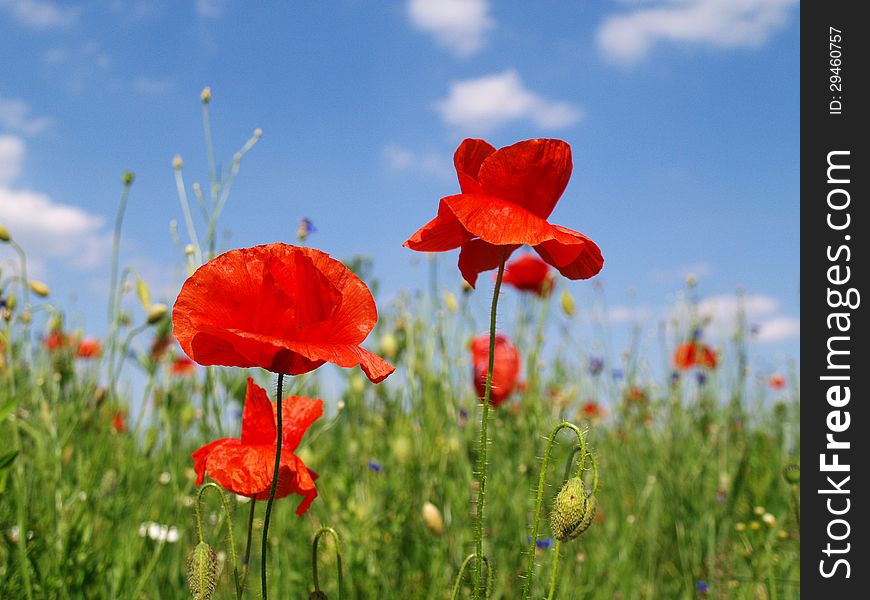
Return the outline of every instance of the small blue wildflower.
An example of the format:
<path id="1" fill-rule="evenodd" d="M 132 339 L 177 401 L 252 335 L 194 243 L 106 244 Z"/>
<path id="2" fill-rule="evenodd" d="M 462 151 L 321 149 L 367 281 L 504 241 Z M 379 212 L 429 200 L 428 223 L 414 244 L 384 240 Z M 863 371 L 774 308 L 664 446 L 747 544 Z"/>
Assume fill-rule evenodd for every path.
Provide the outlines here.
<path id="1" fill-rule="evenodd" d="M 696 375 L 696 377 L 698 384 L 702 386 L 706 383 L 707 379 L 707 377 L 706 373 L 702 372 L 699 371 Z"/>
<path id="2" fill-rule="evenodd" d="M 372 472 L 376 473 L 380 473 L 382 470 L 382 466 L 378 461 L 374 460 L 369 460 L 368 463 L 368 467 Z"/>
<path id="3" fill-rule="evenodd" d="M 692 340 L 696 341 L 701 339 L 703 332 L 704 331 L 700 328 L 695 328 L 692 333 Z"/>
<path id="4" fill-rule="evenodd" d="M 709 586 L 707 582 L 703 580 L 699 580 L 696 584 L 696 588 L 700 594 L 706 595 L 709 591 Z"/>
<path id="5" fill-rule="evenodd" d="M 589 360 L 589 371 L 593 376 L 601 373 L 604 367 L 604 360 L 599 357 L 591 357 Z"/>
<path id="6" fill-rule="evenodd" d="M 461 407 L 459 412 L 460 422 L 463 424 L 467 422 L 469 415 L 468 411 Z"/>
<path id="7" fill-rule="evenodd" d="M 535 543 L 537 549 L 545 550 L 551 548 L 554 544 L 553 538 L 549 537 L 547 538 L 537 539 Z M 527 535 L 527 542 L 531 543 L 532 535 Z"/>
<path id="8" fill-rule="evenodd" d="M 681 375 L 678 371 L 672 371 L 670 378 L 671 384 L 674 385 L 678 383 L 680 379 Z"/>
<path id="9" fill-rule="evenodd" d="M 623 372 L 622 370 L 617 368 L 618 369 L 613 369 L 612 374 L 613 379 L 618 381 L 622 379 L 623 377 Z"/>

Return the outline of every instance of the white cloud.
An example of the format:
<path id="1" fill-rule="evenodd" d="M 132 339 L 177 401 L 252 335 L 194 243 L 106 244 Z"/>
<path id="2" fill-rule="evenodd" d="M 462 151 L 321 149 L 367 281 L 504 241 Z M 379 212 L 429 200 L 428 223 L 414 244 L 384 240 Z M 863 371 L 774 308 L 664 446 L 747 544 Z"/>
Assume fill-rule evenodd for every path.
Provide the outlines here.
<path id="1" fill-rule="evenodd" d="M 110 236 L 103 232 L 103 219 L 78 207 L 53 201 L 46 195 L 33 191 L 16 189 L 12 187 L 21 170 L 25 149 L 24 141 L 14 136 L 0 136 L 0 222 L 25 251 L 32 268 L 31 275 L 42 268 L 50 260 L 59 259 L 68 265 L 84 269 L 104 263 L 111 242 Z"/>
<path id="2" fill-rule="evenodd" d="M 228 0 L 195 0 L 195 8 L 197 15 L 203 18 L 217 19 L 221 18 L 224 14 L 228 4 Z"/>
<path id="3" fill-rule="evenodd" d="M 441 176 L 450 175 L 453 166 L 440 155 L 416 152 L 404 147 L 392 143 L 383 148 L 383 157 L 390 169 L 397 171 L 405 171 L 410 170 L 421 171 L 427 174 Z"/>
<path id="4" fill-rule="evenodd" d="M 11 183 L 17 178 L 20 173 L 25 151 L 25 147 L 23 142 L 20 138 L 10 135 L 0 135 L 0 186 L 4 186 Z"/>
<path id="5" fill-rule="evenodd" d="M 495 24 L 489 13 L 489 6 L 487 0 L 409 0 L 407 6 L 408 15 L 413 25 L 418 29 L 432 35 L 439 44 L 460 57 L 469 56 L 479 51 L 483 46 L 486 34 Z"/>
<path id="6" fill-rule="evenodd" d="M 642 306 L 615 306 L 607 309 L 607 322 L 612 324 L 627 323 L 642 323 L 649 320 L 653 315 L 654 311 L 650 307 Z"/>
<path id="7" fill-rule="evenodd" d="M 54 122 L 50 117 L 42 116 L 38 117 L 32 116 L 30 106 L 23 101 L 15 99 L 7 99 L 0 96 L 0 126 L 11 131 L 28 135 L 33 135 L 41 132 L 50 126 Z"/>
<path id="8" fill-rule="evenodd" d="M 759 342 L 779 342 L 800 337 L 800 321 L 794 318 L 785 316 L 779 316 L 762 323 L 759 328 L 756 338 Z"/>
<path id="9" fill-rule="evenodd" d="M 634 10 L 607 18 L 598 30 L 598 44 L 603 53 L 613 61 L 625 64 L 632 64 L 642 61 L 659 44 L 664 42 L 703 45 L 724 48 L 759 47 L 767 42 L 774 33 L 786 24 L 792 7 L 797 4 L 797 0 L 657 0 L 653 2 L 640 3 Z"/>
<path id="10" fill-rule="evenodd" d="M 78 9 L 59 5 L 47 0 L 0 0 L 0 10 L 7 13 L 21 25 L 34 29 L 48 30 L 53 29 L 68 29 L 74 26 L 78 17 Z"/>
<path id="11" fill-rule="evenodd" d="M 579 107 L 566 102 L 549 100 L 526 88 L 515 69 L 508 69 L 502 73 L 452 83 L 447 98 L 437 102 L 435 108 L 446 123 L 461 127 L 468 133 L 486 133 L 508 122 L 525 119 L 544 129 L 557 129 L 575 125 L 584 115 Z"/>

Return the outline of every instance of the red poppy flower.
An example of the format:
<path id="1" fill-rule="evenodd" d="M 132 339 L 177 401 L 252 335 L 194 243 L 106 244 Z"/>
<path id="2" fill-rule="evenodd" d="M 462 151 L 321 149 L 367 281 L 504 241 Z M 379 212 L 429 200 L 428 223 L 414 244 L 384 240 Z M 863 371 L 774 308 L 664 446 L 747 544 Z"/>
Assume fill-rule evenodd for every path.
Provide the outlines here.
<path id="1" fill-rule="evenodd" d="M 679 346 L 676 350 L 673 357 L 673 361 L 676 367 L 681 370 L 687 370 L 695 366 L 706 367 L 706 368 L 715 369 L 717 365 L 717 357 L 715 352 L 707 346 L 696 342 L 687 342 Z"/>
<path id="2" fill-rule="evenodd" d="M 493 371 L 490 395 L 490 405 L 497 407 L 506 401 L 517 386 L 520 369 L 520 356 L 518 350 L 504 334 L 496 334 Z M 473 339 L 471 345 L 473 369 L 473 381 L 478 395 L 482 400 L 485 395 L 486 376 L 488 371 L 489 349 L 489 335 L 483 334 Z"/>
<path id="3" fill-rule="evenodd" d="M 583 414 L 590 420 L 598 420 L 604 417 L 606 413 L 605 409 L 601 405 L 594 401 L 588 401 L 583 404 L 582 409 Z"/>
<path id="4" fill-rule="evenodd" d="M 81 340 L 78 344 L 75 354 L 77 358 L 88 359 L 93 359 L 99 357 L 102 351 L 100 340 L 95 338 L 87 338 Z"/>
<path id="5" fill-rule="evenodd" d="M 178 356 L 172 360 L 170 367 L 170 374 L 178 376 L 187 376 L 192 375 L 195 371 L 195 363 L 186 357 Z"/>
<path id="6" fill-rule="evenodd" d="M 113 430 L 117 433 L 123 433 L 126 429 L 126 424 L 125 415 L 123 411 L 118 411 L 115 415 L 112 420 L 112 426 Z"/>
<path id="7" fill-rule="evenodd" d="M 70 345 L 71 341 L 70 337 L 66 334 L 62 332 L 53 332 L 43 339 L 43 346 L 48 350 L 53 352 L 67 348 Z"/>
<path id="8" fill-rule="evenodd" d="M 569 279 L 586 279 L 598 273 L 604 264 L 601 251 L 594 242 L 582 234 L 558 225 L 551 225 L 547 220 L 568 183 L 572 170 L 571 147 L 562 140 L 538 139 L 523 141 L 498 150 L 481 139 L 465 139 L 453 156 L 462 193 L 441 198 L 437 216 L 411 236 L 404 245 L 412 250 L 432 252 L 451 250 L 460 247 L 459 267 L 464 279 L 473 287 L 480 272 L 497 268 L 505 251 L 508 255 L 521 245 L 531 245 L 545 261 L 556 268 Z"/>
<path id="9" fill-rule="evenodd" d="M 249 367 L 258 366 L 277 373 L 300 374 L 308 372 L 327 362 L 346 367 L 360 366 L 372 382 L 380 382 L 395 370 L 382 359 L 359 346 L 377 322 L 377 311 L 373 297 L 365 284 L 340 262 L 317 250 L 278 243 L 225 252 L 202 266 L 184 283 L 173 310 L 174 334 L 186 354 L 198 364 Z"/>
<path id="10" fill-rule="evenodd" d="M 531 254 L 527 254 L 510 262 L 506 265 L 503 277 L 503 282 L 512 286 L 519 290 L 532 292 L 541 297 L 547 297 L 553 290 L 553 277 L 549 265 L 541 259 Z"/>
<path id="11" fill-rule="evenodd" d="M 779 374 L 775 374 L 770 377 L 769 382 L 770 387 L 775 390 L 780 390 L 785 388 L 786 382 L 785 377 Z"/>
<path id="12" fill-rule="evenodd" d="M 265 390 L 257 385 L 249 377 L 243 414 L 240 439 L 230 438 L 220 439 L 203 446 L 193 453 L 194 469 L 197 474 L 196 485 L 202 484 L 206 473 L 223 488 L 239 495 L 268 500 L 274 471 L 277 434 L 276 422 L 277 406 L 269 401 Z M 283 439 L 278 483 L 275 498 L 281 498 L 293 493 L 304 497 L 296 512 L 300 516 L 305 513 L 317 494 L 314 482 L 318 475 L 306 467 L 302 460 L 293 453 L 311 424 L 322 415 L 322 400 L 291 396 L 283 399 Z"/>

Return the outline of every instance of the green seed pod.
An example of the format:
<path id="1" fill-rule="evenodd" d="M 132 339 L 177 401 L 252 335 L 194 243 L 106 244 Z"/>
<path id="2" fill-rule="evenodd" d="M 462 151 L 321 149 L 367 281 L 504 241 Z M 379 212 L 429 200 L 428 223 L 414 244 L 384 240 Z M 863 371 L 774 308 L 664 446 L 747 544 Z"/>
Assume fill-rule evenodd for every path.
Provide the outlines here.
<path id="1" fill-rule="evenodd" d="M 795 464 L 790 464 L 784 468 L 783 475 L 786 481 L 787 482 L 792 485 L 800 485 L 800 466 Z"/>
<path id="2" fill-rule="evenodd" d="M 586 530 L 591 525 L 597 506 L 597 498 L 587 491 L 585 485 L 580 477 L 574 477 L 566 482 L 556 497 L 550 515 L 551 527 L 554 537 L 560 541 L 566 541 L 576 538 Z"/>
<path id="3" fill-rule="evenodd" d="M 328 600 L 328 596 L 322 591 L 313 591 L 309 596 L 309 600 Z"/>
<path id="4" fill-rule="evenodd" d="M 213 549 L 206 542 L 200 542 L 190 554 L 187 563 L 187 574 L 188 586 L 194 600 L 211 600 L 216 587 L 218 564 L 217 556 Z"/>
<path id="5" fill-rule="evenodd" d="M 0 223 L 0 242 L 11 242 L 11 236 L 7 228 Z"/>

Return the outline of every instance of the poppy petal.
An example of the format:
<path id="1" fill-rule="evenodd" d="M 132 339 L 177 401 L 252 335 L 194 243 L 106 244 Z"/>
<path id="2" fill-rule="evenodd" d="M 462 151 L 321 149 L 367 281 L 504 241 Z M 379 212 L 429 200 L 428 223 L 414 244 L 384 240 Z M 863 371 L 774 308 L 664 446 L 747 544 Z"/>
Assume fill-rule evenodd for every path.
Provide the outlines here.
<path id="1" fill-rule="evenodd" d="M 491 244 L 480 239 L 476 239 L 462 245 L 458 265 L 464 280 L 474 289 L 478 274 L 498 267 L 502 259 L 506 260 L 518 246 L 504 246 Z"/>
<path id="2" fill-rule="evenodd" d="M 192 453 L 192 457 L 194 461 L 194 470 L 197 475 L 195 485 L 200 485 L 204 480 L 206 469 L 206 465 L 209 455 L 218 447 L 229 441 L 234 441 L 230 438 L 224 438 L 208 443 Z"/>
<path id="3" fill-rule="evenodd" d="M 282 450 L 293 451 L 297 448 L 304 434 L 314 421 L 323 415 L 323 404 L 322 400 L 296 396 L 290 396 L 282 400 L 283 420 L 282 424 L 283 442 Z M 277 404 L 271 404 L 270 416 L 274 421 L 277 408 Z"/>
<path id="4" fill-rule="evenodd" d="M 282 462 L 279 471 L 278 483 L 276 489 L 275 498 L 280 499 L 293 493 L 302 495 L 303 499 L 296 511 L 299 516 L 306 512 L 317 495 L 317 491 L 314 481 L 318 476 L 308 469 L 300 458 L 292 454 L 286 455 L 282 451 Z M 252 496 L 259 500 L 267 500 L 271 492 L 271 480 L 270 485 L 263 491 Z"/>
<path id="5" fill-rule="evenodd" d="M 350 344 L 295 343 L 288 343 L 287 347 L 292 353 L 296 353 L 312 360 L 323 360 L 345 368 L 351 368 L 359 365 L 368 378 L 374 383 L 380 383 L 396 369 L 383 359 L 376 355 L 358 346 Z M 280 368 L 280 354 L 276 359 L 276 365 Z"/>
<path id="6" fill-rule="evenodd" d="M 590 239 L 584 235 L 561 226 L 552 226 L 558 233 L 556 239 L 546 241 L 536 245 L 535 249 L 545 261 L 557 268 L 562 275 L 572 280 L 587 279 L 597 274 L 603 268 L 603 258 L 600 248 Z"/>
<path id="7" fill-rule="evenodd" d="M 551 213 L 566 187 L 571 175 L 573 166 L 570 146 L 564 141 L 552 139 L 534 139 L 517 143 L 500 149 L 483 161 L 477 179 L 485 194 L 516 204 L 542 219 L 546 219 Z"/>
<path id="8" fill-rule="evenodd" d="M 462 141 L 454 155 L 454 163 L 457 173 L 462 193 L 471 193 L 480 194 L 484 191 L 478 181 L 478 176 L 481 165 L 486 158 L 496 152 L 495 148 L 485 140 L 468 138 Z"/>
<path id="9" fill-rule="evenodd" d="M 274 470 L 275 454 L 275 445 L 243 445 L 240 440 L 229 439 L 219 448 L 213 450 L 207 459 L 206 466 L 208 473 L 214 481 L 224 488 L 236 494 L 251 496 L 261 493 L 270 488 Z"/>
<path id="10" fill-rule="evenodd" d="M 470 194 L 462 194 L 445 197 L 440 201 L 444 207 L 452 212 L 469 232 L 487 242 L 497 245 L 536 245 L 556 237 L 553 227 L 544 219 L 513 203 L 495 197 Z"/>
<path id="11" fill-rule="evenodd" d="M 242 418 L 241 437 L 241 442 L 246 445 L 271 444 L 275 443 L 277 432 L 274 410 L 265 390 L 254 383 L 253 378 L 247 378 L 247 388 Z"/>
<path id="12" fill-rule="evenodd" d="M 453 250 L 473 237 L 462 225 L 452 212 L 444 210 L 444 215 L 440 214 L 413 234 L 408 240 L 404 242 L 403 246 L 416 251 L 436 252 Z"/>

